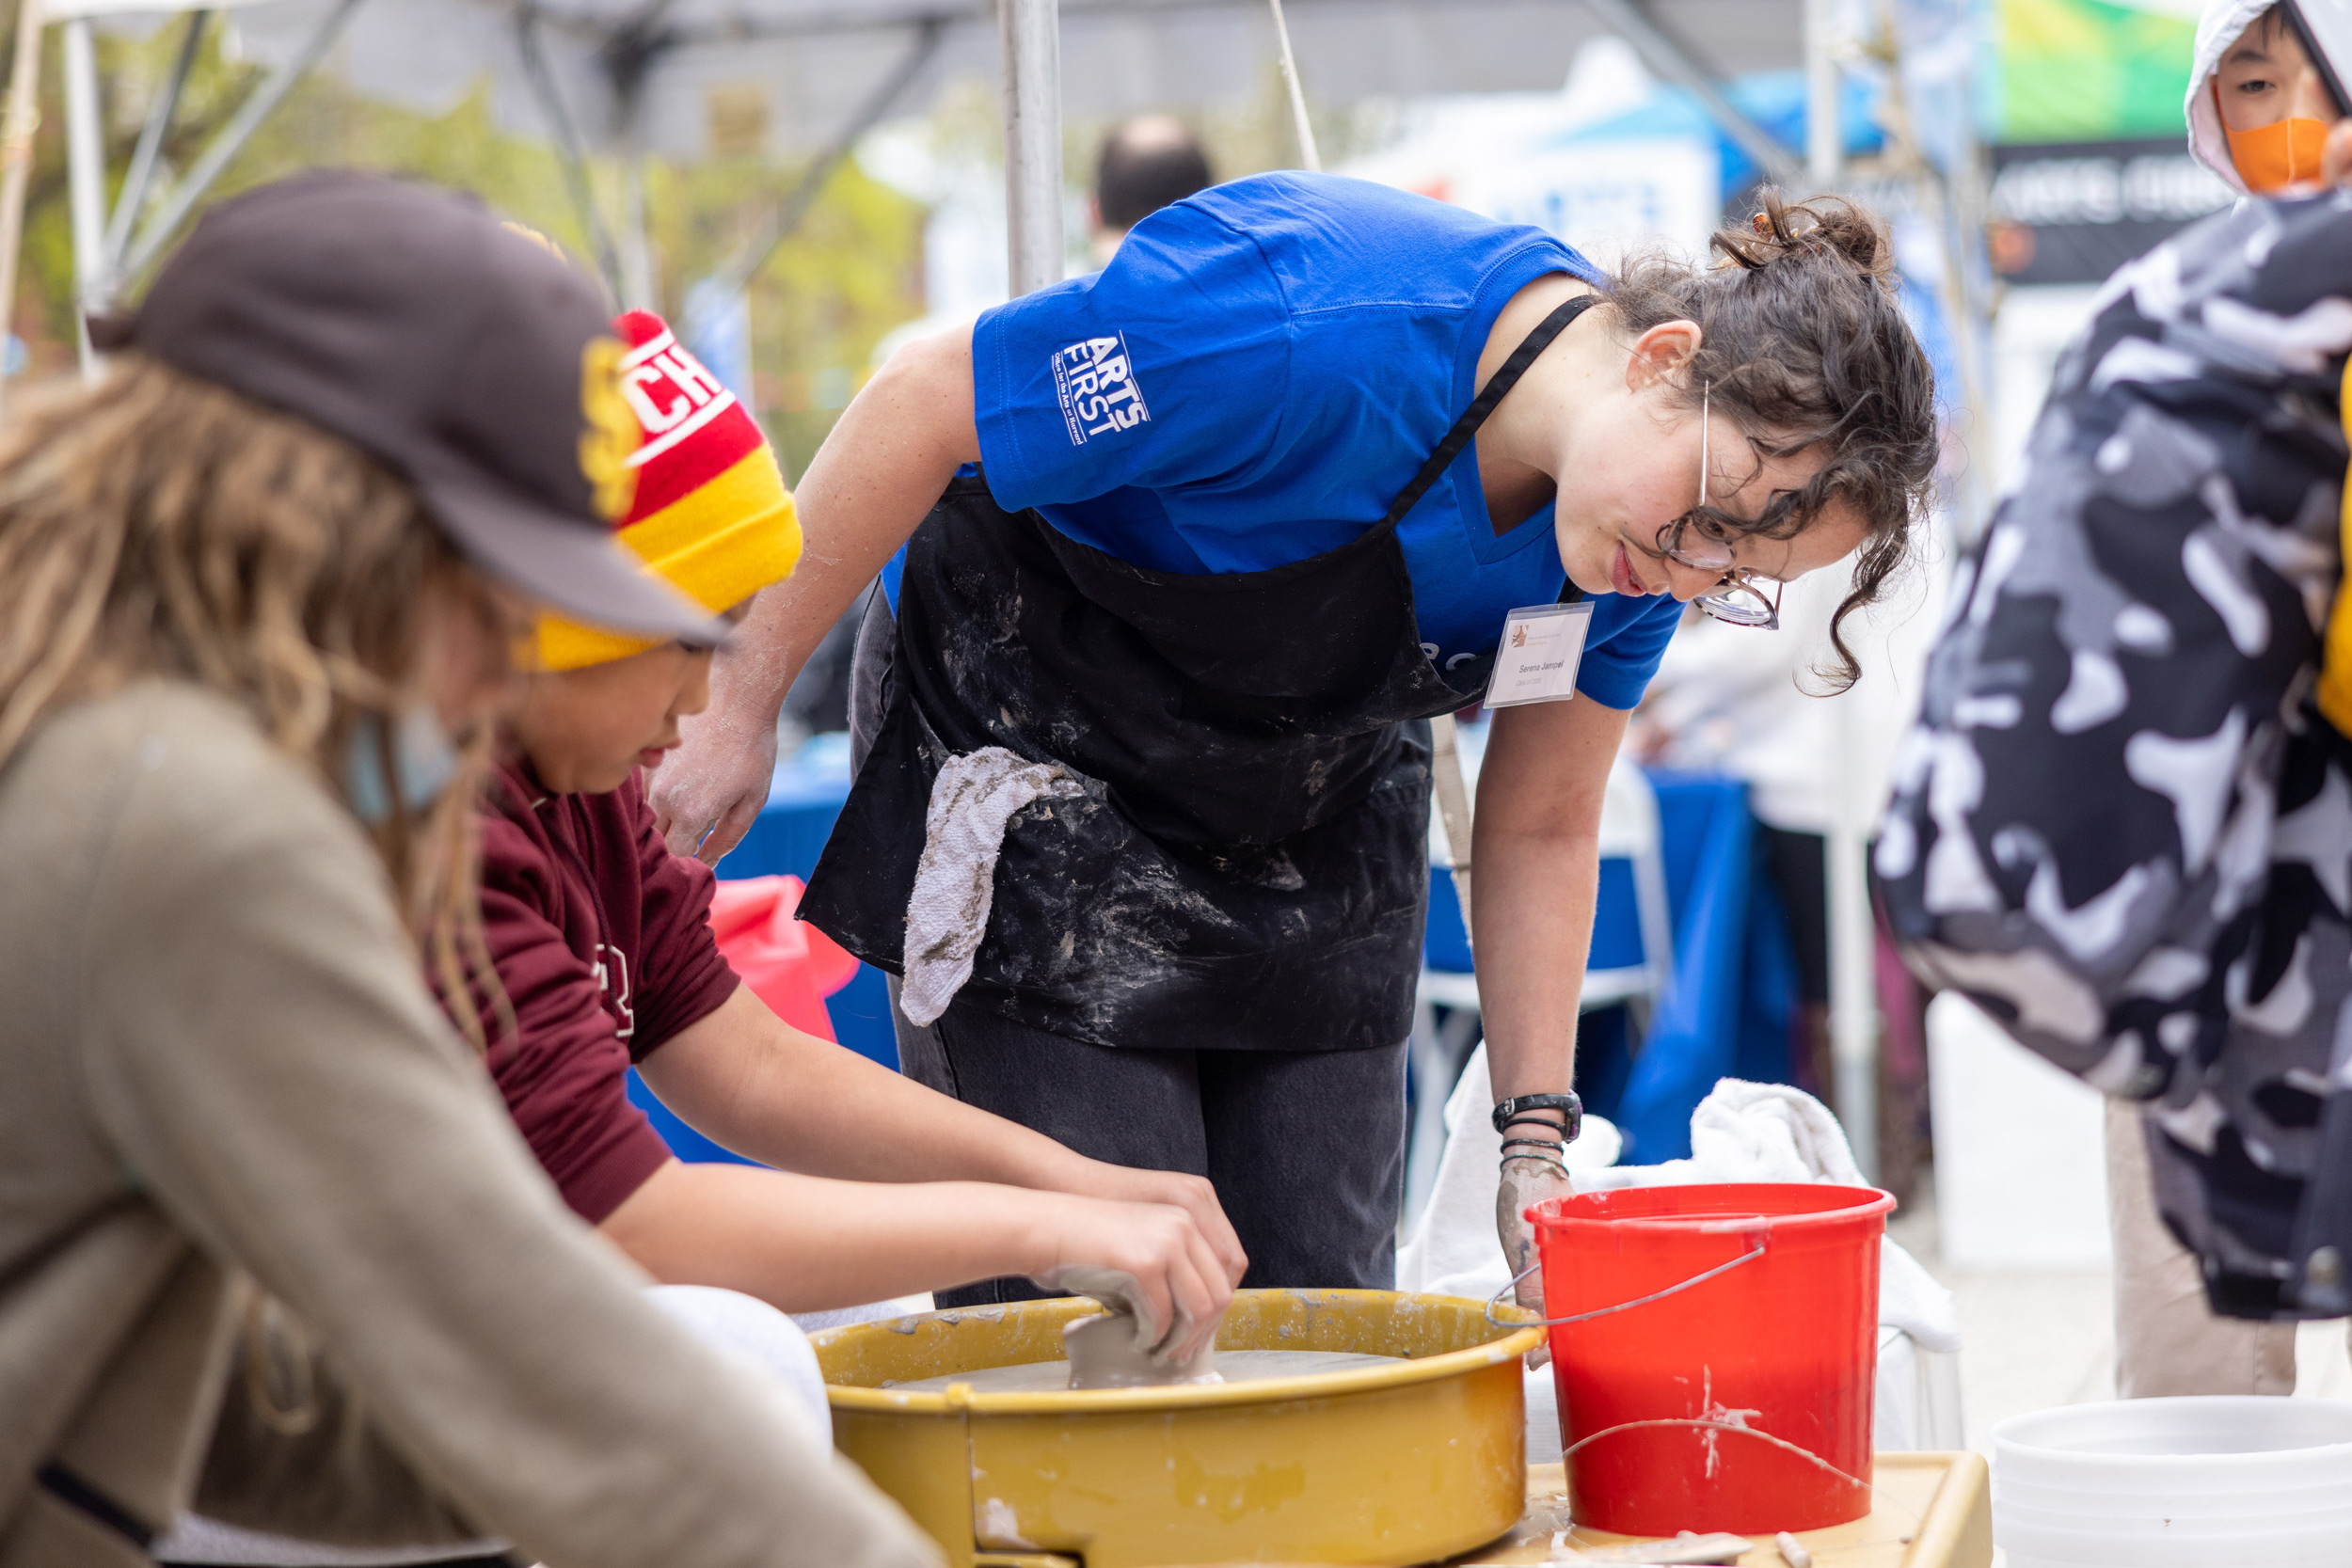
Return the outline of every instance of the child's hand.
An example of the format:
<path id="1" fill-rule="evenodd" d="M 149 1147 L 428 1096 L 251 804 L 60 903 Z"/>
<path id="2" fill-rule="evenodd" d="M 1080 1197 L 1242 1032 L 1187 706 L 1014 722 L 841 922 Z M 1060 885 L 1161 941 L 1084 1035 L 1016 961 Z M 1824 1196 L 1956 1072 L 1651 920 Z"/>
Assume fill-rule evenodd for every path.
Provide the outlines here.
<path id="1" fill-rule="evenodd" d="M 1245 1275 L 1248 1260 L 1209 1180 L 1177 1172 L 1133 1168 L 1090 1161 L 1081 1183 L 1066 1185 L 1062 1190 L 1132 1203 L 1166 1204 L 1186 1212 L 1216 1257 L 1228 1285 L 1237 1287 Z"/>
<path id="2" fill-rule="evenodd" d="M 1109 1268 L 1134 1277 L 1152 1321 L 1163 1327 L 1156 1350 L 1168 1361 L 1188 1364 L 1215 1338 L 1216 1326 L 1232 1297 L 1232 1288 L 1217 1257 L 1186 1210 L 1170 1204 L 1117 1202 L 1057 1193 L 1037 1193 L 1043 1255 L 1025 1273 L 1046 1286 L 1073 1268 Z"/>

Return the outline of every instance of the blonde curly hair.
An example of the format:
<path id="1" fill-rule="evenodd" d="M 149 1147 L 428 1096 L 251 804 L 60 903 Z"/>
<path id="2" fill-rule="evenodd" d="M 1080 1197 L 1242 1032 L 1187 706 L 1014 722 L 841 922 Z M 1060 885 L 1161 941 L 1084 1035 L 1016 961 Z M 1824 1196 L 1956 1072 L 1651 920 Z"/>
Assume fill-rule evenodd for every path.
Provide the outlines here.
<path id="1" fill-rule="evenodd" d="M 361 725 L 375 725 L 389 816 L 371 827 L 421 961 L 445 998 L 485 985 L 501 1003 L 480 922 L 472 803 L 489 758 L 488 724 L 458 738 L 461 768 L 430 808 L 412 815 L 389 775 L 396 723 L 416 702 L 424 606 L 437 600 L 470 608 L 495 625 L 487 590 L 402 481 L 347 441 L 219 387 L 135 356 L 122 357 L 103 381 L 31 403 L 0 431 L 0 766 L 56 710 L 152 675 L 191 681 L 243 704 L 276 747 L 310 765 L 339 800 L 352 795 L 344 766 Z M 451 1016 L 483 1047 L 478 1013 L 453 1006 Z"/>

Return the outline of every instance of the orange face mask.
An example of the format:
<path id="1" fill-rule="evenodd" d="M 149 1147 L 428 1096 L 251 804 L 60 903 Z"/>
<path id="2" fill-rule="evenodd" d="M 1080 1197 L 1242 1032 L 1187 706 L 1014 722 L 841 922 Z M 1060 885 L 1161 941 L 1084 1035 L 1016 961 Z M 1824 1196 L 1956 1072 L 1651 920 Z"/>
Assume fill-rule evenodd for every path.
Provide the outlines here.
<path id="1" fill-rule="evenodd" d="M 2322 153 L 2329 129 L 2326 122 L 2295 117 L 2246 132 L 2224 129 L 2233 165 L 2251 192 L 2269 195 L 2294 183 L 2314 182 L 2320 178 Z"/>

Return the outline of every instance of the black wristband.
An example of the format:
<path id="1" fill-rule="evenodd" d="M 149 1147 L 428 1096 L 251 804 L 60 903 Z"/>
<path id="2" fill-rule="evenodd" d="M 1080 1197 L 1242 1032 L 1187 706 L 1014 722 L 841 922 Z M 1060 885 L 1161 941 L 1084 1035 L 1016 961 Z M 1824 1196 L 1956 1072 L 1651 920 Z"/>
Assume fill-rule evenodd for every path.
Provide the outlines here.
<path id="1" fill-rule="evenodd" d="M 1493 1109 L 1492 1119 L 1497 1133 L 1505 1133 L 1510 1126 L 1520 1120 L 1534 1121 L 1526 1113 L 1540 1111 L 1557 1111 L 1563 1118 L 1559 1128 L 1563 1144 L 1574 1141 L 1581 1130 L 1581 1107 L 1580 1097 L 1571 1092 L 1563 1094 L 1540 1094 L 1513 1097 L 1498 1102 Z"/>

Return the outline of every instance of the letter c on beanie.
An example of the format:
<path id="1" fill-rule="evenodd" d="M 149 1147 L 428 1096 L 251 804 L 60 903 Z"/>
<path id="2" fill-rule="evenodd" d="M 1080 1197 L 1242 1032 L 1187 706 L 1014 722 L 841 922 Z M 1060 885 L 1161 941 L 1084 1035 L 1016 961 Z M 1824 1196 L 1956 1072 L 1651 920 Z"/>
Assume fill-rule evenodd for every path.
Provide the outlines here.
<path id="1" fill-rule="evenodd" d="M 613 324 L 626 346 L 618 366 L 618 389 L 642 436 L 624 462 L 636 477 L 630 506 L 614 523 L 616 535 L 658 574 L 713 612 L 724 610 L 790 575 L 802 550 L 802 534 L 773 451 L 741 402 L 688 352 L 662 320 L 649 311 L 630 311 Z M 658 644 L 544 613 L 536 634 L 538 661 L 546 671 L 570 670 L 629 657 Z"/>

